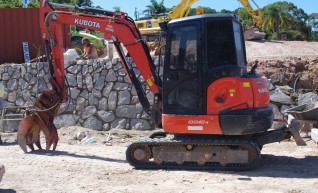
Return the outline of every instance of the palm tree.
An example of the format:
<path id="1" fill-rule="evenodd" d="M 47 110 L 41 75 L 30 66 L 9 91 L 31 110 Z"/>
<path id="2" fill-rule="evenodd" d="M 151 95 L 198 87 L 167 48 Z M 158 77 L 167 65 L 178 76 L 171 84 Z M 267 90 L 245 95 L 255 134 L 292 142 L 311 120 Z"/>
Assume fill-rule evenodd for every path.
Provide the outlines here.
<path id="1" fill-rule="evenodd" d="M 279 2 L 273 4 L 271 4 L 265 7 L 263 16 L 264 20 L 263 24 L 263 28 L 273 33 L 273 37 L 276 38 L 280 37 L 279 36 L 280 28 L 289 24 L 290 19 L 291 15 L 288 12 L 288 8 L 286 5 Z"/>
<path id="2" fill-rule="evenodd" d="M 151 1 L 151 5 L 147 5 L 146 7 L 147 9 L 142 12 L 145 13 L 150 13 L 152 15 L 163 13 L 165 13 L 167 9 L 166 8 L 163 4 L 164 4 L 164 0 L 160 0 L 162 1 L 159 3 L 155 0 L 151 0 L 150 3 Z"/>

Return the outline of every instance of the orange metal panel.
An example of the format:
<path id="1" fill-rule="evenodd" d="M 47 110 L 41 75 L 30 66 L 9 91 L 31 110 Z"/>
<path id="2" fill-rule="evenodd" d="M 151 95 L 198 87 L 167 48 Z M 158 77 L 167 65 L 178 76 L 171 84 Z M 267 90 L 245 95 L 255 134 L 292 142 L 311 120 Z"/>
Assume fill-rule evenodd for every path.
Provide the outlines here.
<path id="1" fill-rule="evenodd" d="M 250 79 L 237 78 L 231 77 L 225 77 L 227 78 L 222 78 L 214 82 L 208 87 L 208 91 L 207 98 L 208 98 L 207 105 L 207 114 L 216 115 L 220 114 L 221 111 L 238 106 L 239 105 L 246 104 L 246 107 L 253 108 L 253 91 L 250 83 Z"/>
<path id="2" fill-rule="evenodd" d="M 169 133 L 188 134 L 222 134 L 219 123 L 219 119 L 218 115 L 208 115 L 186 116 L 180 116 L 163 114 L 162 116 L 162 120 L 164 131 Z"/>

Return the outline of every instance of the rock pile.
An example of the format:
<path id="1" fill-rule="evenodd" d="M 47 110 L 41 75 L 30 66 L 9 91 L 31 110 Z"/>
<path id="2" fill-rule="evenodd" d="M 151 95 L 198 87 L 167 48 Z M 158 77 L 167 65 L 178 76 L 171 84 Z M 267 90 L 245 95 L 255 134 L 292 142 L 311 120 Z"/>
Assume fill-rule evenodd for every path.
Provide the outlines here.
<path id="1" fill-rule="evenodd" d="M 310 92 L 306 93 L 300 93 L 299 95 L 292 92 L 292 88 L 291 90 L 290 86 L 287 92 L 285 89 L 289 87 L 284 86 L 285 87 L 278 87 L 270 92 L 270 99 L 274 114 L 274 119 L 283 119 L 286 110 L 300 105 L 306 104 L 312 101 L 318 101 L 318 97 L 317 93 Z M 274 122 L 273 127 L 275 129 L 280 128 L 285 124 L 277 122 Z"/>
<path id="2" fill-rule="evenodd" d="M 283 60 L 250 60 L 248 61 L 248 65 L 251 66 L 257 61 L 258 61 L 258 65 L 257 72 L 265 76 L 270 79 L 276 85 L 283 86 L 287 85 L 293 88 L 300 89 L 311 90 L 318 89 L 318 58 L 314 59 L 291 58 L 287 58 Z"/>
<path id="3" fill-rule="evenodd" d="M 283 116 L 283 112 L 288 109 L 296 106 L 305 104 L 311 101 L 318 101 L 317 90 L 318 92 L 318 58 L 314 59 L 291 58 L 287 58 L 283 60 L 249 60 L 248 64 L 250 68 L 255 62 L 258 62 L 258 67 L 256 71 L 260 74 L 269 79 L 273 85 L 269 84 L 270 92 L 271 96 L 270 98 L 272 105 L 274 114 L 276 119 L 281 119 Z M 278 128 L 282 126 L 282 123 L 274 123 L 273 127 Z"/>

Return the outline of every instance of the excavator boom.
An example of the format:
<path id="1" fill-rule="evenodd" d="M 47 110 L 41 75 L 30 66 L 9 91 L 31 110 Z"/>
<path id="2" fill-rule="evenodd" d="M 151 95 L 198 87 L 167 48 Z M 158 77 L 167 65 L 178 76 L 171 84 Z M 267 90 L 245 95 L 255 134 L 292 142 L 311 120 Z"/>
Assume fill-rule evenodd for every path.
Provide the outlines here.
<path id="1" fill-rule="evenodd" d="M 185 17 L 189 15 L 190 9 L 191 6 L 199 0 L 180 0 L 180 1 L 176 6 L 172 8 L 171 12 L 169 12 L 167 18 L 170 20 Z"/>
<path id="2" fill-rule="evenodd" d="M 263 22 L 263 20 L 262 9 L 258 7 L 254 0 L 251 1 L 256 5 L 257 9 L 253 9 L 250 3 L 249 4 L 249 0 L 239 0 L 242 5 L 243 5 L 244 9 L 248 11 L 248 13 L 252 16 L 253 20 L 253 26 L 246 26 L 245 33 L 244 31 L 244 36 L 246 40 L 259 40 L 264 39 L 266 34 L 265 32 L 261 32 L 259 29 Z"/>
<path id="3" fill-rule="evenodd" d="M 190 12 L 190 7 L 199 0 L 180 0 L 180 2 L 175 6 L 172 9 L 166 16 L 158 16 L 158 18 L 154 19 L 154 18 L 143 20 L 138 20 L 137 19 L 136 24 L 142 34 L 151 36 L 154 35 L 158 35 L 158 31 L 161 31 L 161 27 L 160 29 L 159 24 L 161 22 L 168 22 L 174 19 L 176 19 L 188 16 Z"/>
<path id="4" fill-rule="evenodd" d="M 157 73 L 148 49 L 132 19 L 129 18 L 126 13 L 120 12 L 112 12 L 93 8 L 71 7 L 80 11 L 100 14 L 98 15 L 85 14 L 63 11 L 57 11 L 49 4 L 47 0 L 41 0 L 40 5 L 40 25 L 43 38 L 45 42 L 46 53 L 50 67 L 52 89 L 44 92 L 37 100 L 36 105 L 37 109 L 29 113 L 29 117 L 25 118 L 20 126 L 18 136 L 18 141 L 22 149 L 26 151 L 26 144 L 33 150 L 32 143 L 39 140 L 34 138 L 32 132 L 35 127 L 40 128 L 46 127 L 45 131 L 47 142 L 53 140 L 56 148 L 57 140 L 57 133 L 53 121 L 61 103 L 67 101 L 67 91 L 64 64 L 62 26 L 64 24 L 68 24 L 80 27 L 103 32 L 105 40 L 113 41 L 116 49 L 119 55 L 125 70 L 136 90 L 142 106 L 147 114 L 155 114 L 159 116 L 157 120 L 161 120 L 160 106 L 161 92 L 161 79 L 157 77 Z M 129 63 L 122 48 L 123 44 L 139 70 L 151 92 L 156 96 L 155 104 L 151 107 L 146 95 L 144 88 L 133 70 L 131 63 Z M 51 110 L 55 113 L 51 113 L 45 110 Z M 158 125 L 161 121 L 156 121 Z M 54 135 L 54 139 L 52 140 L 52 135 Z"/>
<path id="5" fill-rule="evenodd" d="M 251 5 L 248 0 L 239 0 L 244 7 L 252 17 L 254 19 L 254 23 L 255 27 L 259 28 L 260 26 L 263 22 L 263 20 L 262 9 L 258 7 L 259 6 L 255 3 L 256 2 L 252 0 L 252 1 L 257 7 L 257 9 L 253 9 Z"/>

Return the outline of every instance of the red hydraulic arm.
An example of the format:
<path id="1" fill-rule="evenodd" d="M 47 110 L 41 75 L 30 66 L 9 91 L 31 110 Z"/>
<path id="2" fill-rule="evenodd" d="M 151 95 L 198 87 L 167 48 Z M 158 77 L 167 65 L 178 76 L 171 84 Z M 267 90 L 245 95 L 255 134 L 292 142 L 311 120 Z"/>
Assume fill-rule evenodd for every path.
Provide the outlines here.
<path id="1" fill-rule="evenodd" d="M 66 7 L 92 13 L 93 14 L 84 14 L 75 12 L 55 11 L 47 0 L 40 0 L 40 25 L 42 34 L 45 44 L 46 56 L 49 62 L 51 78 L 52 89 L 44 90 L 36 100 L 35 105 L 36 109 L 28 110 L 27 115 L 21 122 L 18 131 L 18 143 L 23 151 L 27 153 L 27 146 L 34 151 L 33 143 L 41 150 L 40 137 L 40 130 L 44 132 L 46 139 L 46 149 L 49 150 L 52 144 L 55 151 L 58 141 L 58 133 L 53 121 L 57 113 L 61 103 L 67 101 L 67 90 L 64 65 L 62 24 L 68 24 L 103 32 L 106 40 L 112 40 L 121 60 L 126 72 L 134 86 L 142 106 L 147 114 L 151 115 L 153 122 L 157 125 L 161 125 L 161 80 L 156 72 L 153 62 L 146 44 L 142 39 L 139 31 L 135 25 L 133 20 L 128 17 L 126 13 L 118 12 L 113 12 L 85 7 L 67 6 Z M 150 103 L 146 96 L 145 90 L 135 74 L 132 66 L 126 58 L 121 46 L 122 44 L 126 47 L 130 56 L 131 56 L 149 88 L 154 94 L 154 104 L 150 108 Z"/>
<path id="2" fill-rule="evenodd" d="M 52 75 L 55 78 L 58 85 L 63 88 L 62 91 L 63 101 L 67 100 L 65 81 L 63 49 L 62 24 L 68 24 L 102 32 L 103 32 L 106 40 L 112 40 L 121 59 L 123 65 L 137 91 L 138 96 L 146 112 L 150 114 L 150 107 L 140 83 L 135 76 L 131 66 L 127 61 L 121 47 L 121 43 L 126 47 L 130 56 L 131 56 L 151 91 L 155 96 L 160 94 L 160 89 L 161 81 L 157 76 L 157 74 L 147 46 L 142 39 L 139 31 L 132 19 L 129 18 L 126 13 L 120 12 L 112 12 L 88 8 L 73 7 L 73 8 L 85 11 L 90 11 L 94 12 L 99 11 L 97 15 L 84 14 L 75 12 L 58 11 L 54 10 L 47 0 L 41 0 L 40 5 L 40 20 L 41 30 L 43 37 L 50 45 L 48 50 L 51 50 L 52 58 L 48 57 L 51 63 Z"/>

